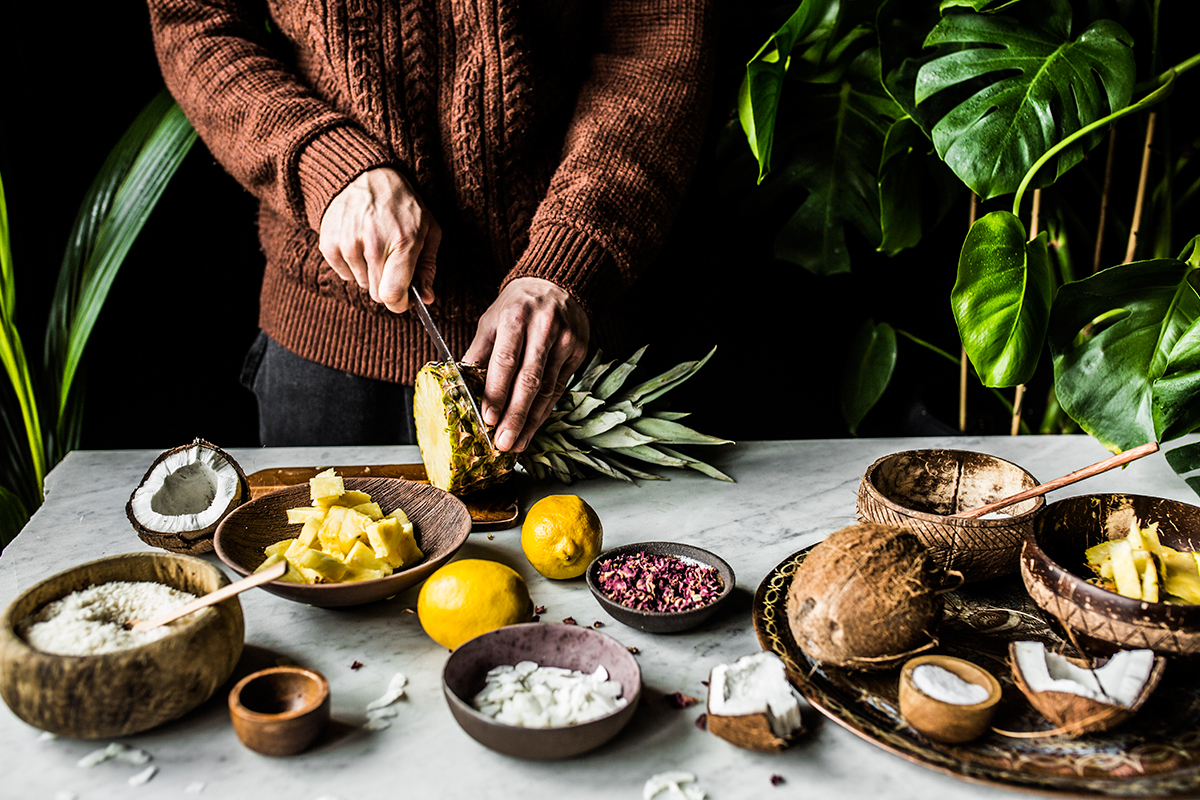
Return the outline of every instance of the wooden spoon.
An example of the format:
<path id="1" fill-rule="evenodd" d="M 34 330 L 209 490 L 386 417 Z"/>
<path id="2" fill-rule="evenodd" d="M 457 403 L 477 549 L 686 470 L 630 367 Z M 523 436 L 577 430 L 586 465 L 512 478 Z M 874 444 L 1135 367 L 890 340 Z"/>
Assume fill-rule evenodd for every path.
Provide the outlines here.
<path id="1" fill-rule="evenodd" d="M 1155 452 L 1159 449 L 1157 442 L 1149 442 L 1066 475 L 986 505 L 952 515 L 951 518 L 977 518 L 983 515 L 1043 494 L 1112 469 Z"/>
<path id="2" fill-rule="evenodd" d="M 125 626 L 135 632 L 143 632 L 160 626 L 236 595 L 248 589 L 264 584 L 282 577 L 288 569 L 287 561 L 280 561 L 259 572 L 250 575 L 213 592 L 204 595 L 177 608 L 147 620 L 130 619 Z"/>

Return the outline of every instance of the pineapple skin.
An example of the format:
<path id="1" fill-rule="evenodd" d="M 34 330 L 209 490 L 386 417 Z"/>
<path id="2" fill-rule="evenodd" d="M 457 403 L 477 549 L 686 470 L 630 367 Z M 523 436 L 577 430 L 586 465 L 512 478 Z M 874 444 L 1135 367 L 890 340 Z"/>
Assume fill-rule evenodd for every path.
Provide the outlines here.
<path id="1" fill-rule="evenodd" d="M 503 481 L 513 470 L 517 461 L 517 453 L 492 451 L 475 430 L 468 400 L 457 388 L 450 362 L 431 362 L 423 367 L 416 376 L 414 388 L 414 414 L 417 439 L 431 484 L 452 494 L 463 494 Z M 485 371 L 473 365 L 460 363 L 459 368 L 471 392 L 477 397 L 482 394 Z"/>

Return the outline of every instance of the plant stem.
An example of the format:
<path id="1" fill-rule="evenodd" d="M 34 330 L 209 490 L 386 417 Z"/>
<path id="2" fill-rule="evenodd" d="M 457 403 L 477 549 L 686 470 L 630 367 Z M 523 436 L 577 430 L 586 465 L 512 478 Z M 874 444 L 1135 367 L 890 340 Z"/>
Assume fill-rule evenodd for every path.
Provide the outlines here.
<path id="1" fill-rule="evenodd" d="M 1100 270 L 1102 248 L 1107 217 L 1108 203 L 1111 187 L 1117 128 L 1115 124 L 1110 128 L 1103 185 L 1100 201 L 1100 208 L 1092 270 L 1093 275 Z"/>
<path id="2" fill-rule="evenodd" d="M 1145 196 L 1149 170 L 1152 145 L 1157 113 L 1152 111 L 1148 116 L 1141 168 L 1130 231 L 1123 263 L 1133 262 L 1136 252 L 1141 218 L 1143 213 Z"/>

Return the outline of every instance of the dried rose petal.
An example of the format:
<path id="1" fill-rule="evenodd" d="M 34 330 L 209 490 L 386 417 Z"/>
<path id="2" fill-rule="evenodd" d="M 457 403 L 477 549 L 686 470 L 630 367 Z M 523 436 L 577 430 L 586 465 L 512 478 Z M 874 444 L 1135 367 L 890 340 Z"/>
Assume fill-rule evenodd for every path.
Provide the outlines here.
<path id="1" fill-rule="evenodd" d="M 531 620 L 533 622 L 540 622 L 540 616 L 539 614 L 534 614 Z"/>
<path id="2" fill-rule="evenodd" d="M 698 703 L 699 699 L 682 693 L 678 691 L 667 695 L 666 694 L 665 698 L 669 706 L 678 709 L 685 709 Z"/>
<path id="3" fill-rule="evenodd" d="M 778 774 L 774 774 L 770 776 L 770 781 L 773 786 L 778 786 L 786 782 L 784 777 Z"/>
<path id="4" fill-rule="evenodd" d="M 636 647 L 630 646 L 626 648 L 629 652 L 636 655 L 640 652 L 638 648 Z"/>
<path id="5" fill-rule="evenodd" d="M 593 623 L 592 627 L 595 628 L 599 628 L 604 627 L 604 623 L 598 620 Z"/>
<path id="6" fill-rule="evenodd" d="M 541 615 L 539 614 L 545 613 L 546 609 L 545 605 L 538 605 L 535 609 L 535 613 Z"/>
<path id="7" fill-rule="evenodd" d="M 351 664 L 350 668 L 355 671 L 363 667 L 365 665 L 361 662 L 356 660 Z"/>
<path id="8" fill-rule="evenodd" d="M 567 617 L 562 620 L 563 624 L 572 625 L 577 625 L 576 620 L 572 617 Z"/>
<path id="9" fill-rule="evenodd" d="M 694 725 L 700 730 L 707 730 L 707 713 L 702 713 L 694 720 Z"/>
<path id="10" fill-rule="evenodd" d="M 715 601 L 724 589 L 722 578 L 715 568 L 673 556 L 656 556 L 640 551 L 635 554 L 621 554 L 599 562 L 598 581 L 604 594 L 621 605 L 638 610 L 658 612 L 686 611 L 702 607 Z"/>

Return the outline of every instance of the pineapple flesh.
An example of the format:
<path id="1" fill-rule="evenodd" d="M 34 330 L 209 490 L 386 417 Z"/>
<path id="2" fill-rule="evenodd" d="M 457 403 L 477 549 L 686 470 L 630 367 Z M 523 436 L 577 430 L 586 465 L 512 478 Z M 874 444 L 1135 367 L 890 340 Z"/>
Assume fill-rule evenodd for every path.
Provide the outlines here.
<path id="1" fill-rule="evenodd" d="M 592 472 L 623 480 L 663 478 L 633 465 L 637 463 L 692 469 L 719 480 L 732 481 L 730 477 L 702 461 L 673 448 L 678 445 L 715 445 L 733 442 L 693 431 L 678 422 L 687 414 L 653 409 L 650 404 L 695 374 L 713 354 L 712 350 L 702 360 L 685 362 L 652 379 L 623 390 L 623 386 L 644 352 L 645 346 L 623 363 L 602 363 L 600 352 L 572 383 L 526 451 L 520 455 L 520 464 L 537 478 L 555 477 L 566 483 Z M 422 368 L 415 379 L 414 411 L 418 442 L 431 484 L 457 495 L 495 483 L 512 472 L 518 456 L 492 451 L 475 431 L 467 403 L 447 362 L 433 362 Z M 460 368 L 474 395 L 481 394 L 485 370 L 463 363 Z"/>

